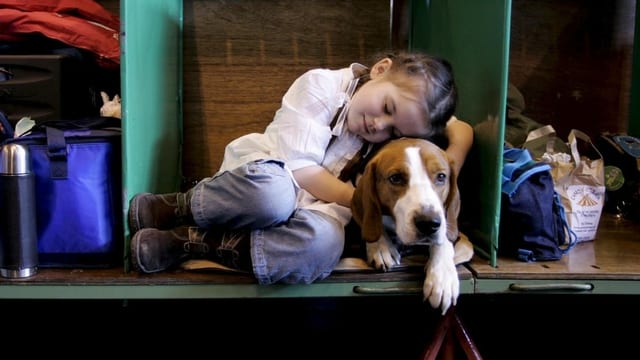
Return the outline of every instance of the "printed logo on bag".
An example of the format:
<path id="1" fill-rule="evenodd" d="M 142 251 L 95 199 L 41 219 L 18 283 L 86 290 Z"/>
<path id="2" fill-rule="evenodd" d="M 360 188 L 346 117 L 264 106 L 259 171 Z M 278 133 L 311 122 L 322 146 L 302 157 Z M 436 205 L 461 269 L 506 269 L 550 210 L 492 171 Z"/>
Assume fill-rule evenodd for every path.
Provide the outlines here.
<path id="1" fill-rule="evenodd" d="M 571 204 L 571 212 L 568 213 L 571 227 L 578 237 L 578 241 L 592 240 L 595 236 L 598 227 L 604 201 L 605 190 L 605 186 L 575 185 L 570 185 L 567 189 L 567 193 Z"/>

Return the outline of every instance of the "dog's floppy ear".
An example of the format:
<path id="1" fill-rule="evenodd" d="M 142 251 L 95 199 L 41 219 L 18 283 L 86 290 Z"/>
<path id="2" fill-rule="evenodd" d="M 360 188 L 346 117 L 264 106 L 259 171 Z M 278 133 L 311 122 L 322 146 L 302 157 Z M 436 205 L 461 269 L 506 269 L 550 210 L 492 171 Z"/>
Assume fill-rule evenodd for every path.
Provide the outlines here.
<path id="1" fill-rule="evenodd" d="M 445 206 L 447 221 L 447 237 L 450 241 L 455 242 L 459 236 L 458 223 L 458 218 L 460 210 L 461 201 L 457 181 L 457 176 L 453 160 L 449 160 L 451 171 L 449 181 L 449 191 L 445 202 Z"/>
<path id="2" fill-rule="evenodd" d="M 354 193 L 351 204 L 351 208 L 354 219 L 361 229 L 361 234 L 363 239 L 368 242 L 376 242 L 382 234 L 382 215 L 380 201 L 376 189 L 376 180 L 375 171 L 376 165 L 375 160 L 371 160 L 365 168 L 364 172 L 357 184 Z"/>

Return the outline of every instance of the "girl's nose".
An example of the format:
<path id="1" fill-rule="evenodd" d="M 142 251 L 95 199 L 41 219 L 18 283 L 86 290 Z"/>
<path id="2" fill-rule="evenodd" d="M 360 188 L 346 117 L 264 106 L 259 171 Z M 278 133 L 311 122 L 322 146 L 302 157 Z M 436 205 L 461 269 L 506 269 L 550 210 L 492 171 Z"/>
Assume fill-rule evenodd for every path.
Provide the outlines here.
<path id="1" fill-rule="evenodd" d="M 380 132 L 386 130 L 390 125 L 392 121 L 391 122 L 391 117 L 386 115 L 376 117 L 373 122 L 371 132 Z"/>

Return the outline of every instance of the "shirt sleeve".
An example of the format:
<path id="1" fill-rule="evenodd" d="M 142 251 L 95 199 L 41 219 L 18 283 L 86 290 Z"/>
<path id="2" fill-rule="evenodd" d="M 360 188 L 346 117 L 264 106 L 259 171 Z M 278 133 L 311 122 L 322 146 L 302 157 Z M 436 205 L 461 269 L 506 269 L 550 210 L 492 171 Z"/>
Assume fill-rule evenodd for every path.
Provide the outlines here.
<path id="1" fill-rule="evenodd" d="M 281 106 L 276 113 L 273 120 L 265 130 L 268 141 L 273 146 L 272 150 L 275 156 L 285 161 L 290 170 L 294 170 L 313 165 L 321 164 L 332 135 L 330 125 L 332 118 L 341 104 L 338 95 L 341 91 L 340 78 L 335 71 L 324 69 L 314 69 L 305 73 L 296 80 L 284 95 Z"/>

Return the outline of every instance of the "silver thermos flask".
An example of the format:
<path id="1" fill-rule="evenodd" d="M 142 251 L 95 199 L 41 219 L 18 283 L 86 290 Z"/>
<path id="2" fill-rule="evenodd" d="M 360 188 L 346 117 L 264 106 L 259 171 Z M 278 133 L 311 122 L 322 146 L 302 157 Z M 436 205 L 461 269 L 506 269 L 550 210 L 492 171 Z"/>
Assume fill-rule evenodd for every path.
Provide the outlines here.
<path id="1" fill-rule="evenodd" d="M 37 274 L 38 260 L 35 191 L 35 176 L 32 171 L 28 147 L 18 144 L 10 143 L 2 146 L 0 150 L 0 276 L 7 278 L 25 278 Z"/>

